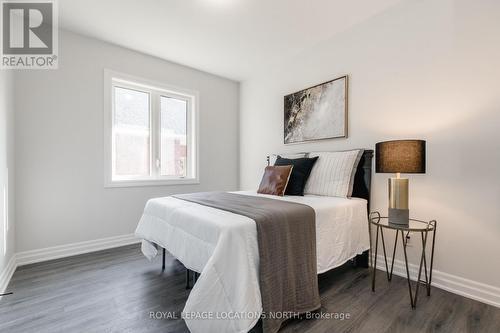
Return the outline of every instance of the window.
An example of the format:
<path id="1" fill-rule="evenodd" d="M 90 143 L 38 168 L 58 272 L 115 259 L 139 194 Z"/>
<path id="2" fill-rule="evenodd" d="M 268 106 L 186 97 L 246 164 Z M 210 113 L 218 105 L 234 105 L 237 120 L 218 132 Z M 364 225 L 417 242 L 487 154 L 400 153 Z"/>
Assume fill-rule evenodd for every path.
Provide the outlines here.
<path id="1" fill-rule="evenodd" d="M 191 184 L 198 183 L 197 156 L 197 135 L 196 131 L 197 109 L 197 93 L 178 88 L 174 88 L 106 70 L 105 75 L 105 136 L 106 140 L 105 157 L 106 164 L 105 177 L 106 186 L 113 187 L 179 184 L 187 183 Z"/>

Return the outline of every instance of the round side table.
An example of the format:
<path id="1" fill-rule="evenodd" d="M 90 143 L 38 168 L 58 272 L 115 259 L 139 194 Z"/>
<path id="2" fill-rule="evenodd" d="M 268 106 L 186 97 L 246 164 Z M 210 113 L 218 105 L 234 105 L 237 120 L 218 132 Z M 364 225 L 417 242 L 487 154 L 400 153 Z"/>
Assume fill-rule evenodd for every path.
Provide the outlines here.
<path id="1" fill-rule="evenodd" d="M 379 212 L 372 212 L 369 217 L 370 235 L 370 250 L 372 253 L 372 226 L 376 228 L 375 251 L 373 258 L 374 262 L 372 266 L 373 270 L 372 275 L 372 291 L 375 291 L 376 270 L 379 238 L 379 234 L 382 241 L 382 245 L 384 256 L 386 272 L 388 281 L 391 282 L 399 233 L 402 241 L 406 270 L 411 307 L 414 308 L 416 307 L 419 285 L 424 284 L 427 292 L 427 296 L 430 296 L 435 243 L 437 223 L 435 219 L 428 222 L 414 219 L 410 219 L 408 224 L 404 225 L 390 223 L 388 217 L 382 217 Z M 421 233 L 422 250 L 415 293 L 413 295 L 410 277 L 407 252 L 407 238 L 410 233 Z M 391 262 L 390 271 L 388 264 L 384 235 L 384 230 L 390 230 L 396 232 Z M 429 271 L 427 265 L 426 248 L 427 246 L 429 233 L 432 233 L 432 244 Z M 422 268 L 424 268 L 425 280 L 421 280 L 422 272 Z"/>

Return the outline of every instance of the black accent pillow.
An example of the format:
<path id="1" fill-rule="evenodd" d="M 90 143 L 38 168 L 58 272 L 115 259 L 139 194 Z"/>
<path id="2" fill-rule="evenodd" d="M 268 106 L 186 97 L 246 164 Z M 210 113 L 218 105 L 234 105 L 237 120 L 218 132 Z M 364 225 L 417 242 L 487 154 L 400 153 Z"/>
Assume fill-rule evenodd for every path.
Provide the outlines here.
<path id="1" fill-rule="evenodd" d="M 310 175 L 312 169 L 318 158 L 319 157 L 309 158 L 303 158 L 291 159 L 283 158 L 280 156 L 278 156 L 274 165 L 279 166 L 292 165 L 293 167 L 288 184 L 285 191 L 285 195 L 290 195 L 303 196 L 306 183 Z"/>

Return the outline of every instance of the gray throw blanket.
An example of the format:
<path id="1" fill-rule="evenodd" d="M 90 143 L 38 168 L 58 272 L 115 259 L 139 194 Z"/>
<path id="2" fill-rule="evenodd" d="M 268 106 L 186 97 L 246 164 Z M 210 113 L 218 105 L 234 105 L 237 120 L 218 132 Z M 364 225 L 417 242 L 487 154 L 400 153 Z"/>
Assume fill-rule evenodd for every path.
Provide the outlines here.
<path id="1" fill-rule="evenodd" d="M 273 333 L 278 331 L 283 321 L 291 314 L 295 315 L 316 310 L 321 307 L 319 295 L 317 275 L 315 211 L 307 205 L 260 197 L 223 192 L 206 192 L 191 194 L 175 195 L 176 198 L 227 211 L 248 217 L 255 221 L 257 229 L 258 243 L 260 261 L 259 272 L 260 287 L 263 310 L 263 332 L 268 333 Z"/>

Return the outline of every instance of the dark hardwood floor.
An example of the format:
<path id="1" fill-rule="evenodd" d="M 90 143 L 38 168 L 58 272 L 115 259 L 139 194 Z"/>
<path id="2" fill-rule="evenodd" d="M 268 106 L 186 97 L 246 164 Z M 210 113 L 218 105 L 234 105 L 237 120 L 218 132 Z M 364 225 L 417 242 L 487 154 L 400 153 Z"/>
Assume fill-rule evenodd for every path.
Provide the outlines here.
<path id="1" fill-rule="evenodd" d="M 160 257 L 150 263 L 142 256 L 138 244 L 125 247 L 20 267 L 16 270 L 8 289 L 13 295 L 4 297 L 0 302 L 0 332 L 73 332 L 97 333 L 104 332 L 188 332 L 182 318 L 150 319 L 150 312 L 171 312 L 180 315 L 189 292 L 185 288 L 185 271 L 182 265 L 172 257 L 167 257 L 166 270 L 161 272 Z M 320 312 L 324 314 L 342 313 L 350 319 L 298 319 L 289 321 L 279 332 L 496 332 L 500 332 L 500 309 L 433 288 L 431 297 L 426 297 L 423 287 L 416 310 L 410 309 L 406 280 L 395 276 L 390 286 L 380 273 L 376 293 L 371 293 L 369 270 L 346 265 L 320 276 L 320 289 L 323 307 Z"/>

